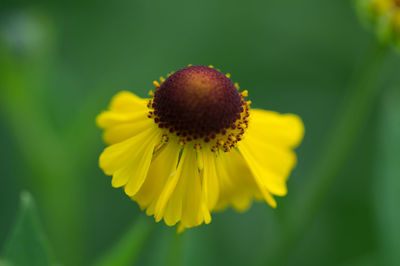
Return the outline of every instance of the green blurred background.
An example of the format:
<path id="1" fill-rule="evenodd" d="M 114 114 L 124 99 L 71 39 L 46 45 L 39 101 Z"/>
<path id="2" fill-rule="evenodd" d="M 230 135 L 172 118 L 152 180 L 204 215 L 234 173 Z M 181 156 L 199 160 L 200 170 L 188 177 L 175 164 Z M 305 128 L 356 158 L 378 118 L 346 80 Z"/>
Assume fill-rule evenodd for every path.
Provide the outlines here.
<path id="1" fill-rule="evenodd" d="M 0 9 L 0 247 L 5 245 L 17 216 L 20 192 L 28 189 L 36 200 L 38 213 L 55 260 L 62 265 L 89 265 L 105 254 L 141 216 L 153 228 L 148 240 L 142 243 L 135 265 L 274 265 L 267 260 L 277 254 L 280 242 L 288 233 L 285 218 L 307 191 L 304 187 L 310 182 L 310 173 L 329 152 L 329 135 L 348 91 L 363 68 L 371 49 L 377 45 L 373 34 L 361 25 L 350 0 L 307 0 L 301 1 L 259 0 L 147 1 L 141 0 L 91 1 L 22 1 L 1 0 Z M 152 80 L 188 64 L 211 64 L 232 75 L 232 79 L 248 90 L 253 107 L 299 114 L 306 125 L 306 136 L 298 151 L 298 164 L 288 183 L 289 196 L 278 199 L 278 209 L 273 210 L 264 203 L 255 203 L 244 215 L 230 210 L 214 214 L 212 224 L 189 230 L 177 237 L 175 230 L 144 216 L 136 204 L 128 199 L 121 189 L 112 189 L 109 178 L 98 167 L 97 160 L 104 146 L 94 122 L 95 116 L 108 105 L 111 97 L 120 90 L 129 90 L 144 98 L 152 87 Z M 316 214 L 302 233 L 283 254 L 278 265 L 400 265 L 399 231 L 400 171 L 398 160 L 400 156 L 400 74 L 400 60 L 393 51 L 386 58 L 377 86 L 383 87 L 383 94 L 374 100 L 373 108 L 355 143 L 332 184 L 318 201 Z"/>

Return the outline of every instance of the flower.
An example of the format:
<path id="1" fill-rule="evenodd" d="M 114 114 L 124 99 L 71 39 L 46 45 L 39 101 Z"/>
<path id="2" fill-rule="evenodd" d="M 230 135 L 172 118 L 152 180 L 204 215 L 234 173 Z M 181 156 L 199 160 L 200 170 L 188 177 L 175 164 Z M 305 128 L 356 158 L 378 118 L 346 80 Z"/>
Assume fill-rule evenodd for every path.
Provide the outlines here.
<path id="1" fill-rule="evenodd" d="M 264 200 L 272 207 L 276 207 L 274 196 L 283 196 L 287 194 L 286 180 L 296 163 L 296 156 L 293 150 L 301 141 L 304 133 L 302 121 L 298 116 L 249 108 L 250 101 L 245 100 L 248 94 L 247 90 L 240 91 L 238 84 L 233 84 L 229 74 L 225 75 L 211 66 L 189 66 L 172 74 L 166 79 L 160 77 L 160 83 L 154 80 L 155 92 L 150 92 L 152 99 L 142 99 L 127 91 L 120 92 L 112 99 L 109 110 L 102 112 L 97 118 L 97 125 L 104 130 L 104 141 L 109 145 L 100 156 L 99 163 L 105 174 L 112 176 L 112 187 L 124 187 L 125 193 L 158 222 L 163 219 L 167 225 L 172 226 L 179 223 L 179 230 L 211 222 L 211 212 L 231 206 L 240 211 L 247 209 L 253 199 Z"/>
<path id="2" fill-rule="evenodd" d="M 357 2 L 359 13 L 364 20 L 370 22 L 374 27 L 381 41 L 385 43 L 392 43 L 400 48 L 400 0 L 357 0 Z"/>

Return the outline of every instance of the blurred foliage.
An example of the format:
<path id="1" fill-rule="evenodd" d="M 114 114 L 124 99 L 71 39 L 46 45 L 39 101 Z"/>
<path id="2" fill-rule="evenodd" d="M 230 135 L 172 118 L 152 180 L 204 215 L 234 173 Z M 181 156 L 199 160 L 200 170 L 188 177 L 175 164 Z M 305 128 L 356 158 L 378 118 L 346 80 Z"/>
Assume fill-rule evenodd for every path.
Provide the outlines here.
<path id="1" fill-rule="evenodd" d="M 47 241 L 40 224 L 36 211 L 36 207 L 30 194 L 26 192 L 21 192 L 21 204 L 18 219 L 1 255 L 10 265 L 25 265 L 40 266 L 53 265 L 52 259 Z"/>
<path id="2" fill-rule="evenodd" d="M 123 234 L 122 238 L 118 244 L 111 248 L 108 254 L 102 256 L 95 265 L 101 266 L 120 265 L 132 265 L 137 261 L 141 251 L 146 247 L 146 242 L 149 238 L 149 234 L 152 232 L 153 224 L 148 222 L 148 220 L 142 217 L 138 219 L 132 227 L 130 231 Z"/>
<path id="3" fill-rule="evenodd" d="M 378 235 L 377 239 L 380 247 L 378 251 L 383 259 L 382 262 L 385 265 L 400 265 L 400 230 L 399 226 L 400 222 L 400 214 L 398 204 L 400 201 L 400 178 L 399 180 L 400 167 L 398 160 L 400 153 L 400 144 L 399 140 L 400 134 L 400 91 L 398 86 L 387 91 L 382 100 L 382 109 L 380 113 L 381 118 L 378 133 L 377 149 L 378 157 L 377 166 L 375 170 L 376 174 L 381 179 L 374 181 L 376 189 L 374 194 L 375 204 L 375 209 L 378 227 Z"/>
<path id="4" fill-rule="evenodd" d="M 400 7 L 397 0 L 354 0 L 360 18 L 364 24 L 376 33 L 377 38 L 383 43 L 393 46 L 393 48 L 399 50 L 400 46 Z"/>
<path id="5" fill-rule="evenodd" d="M 125 236 L 135 235 L 135 229 L 127 229 L 139 218 L 156 227 L 137 257 L 137 265 L 164 265 L 177 262 L 187 265 L 263 265 L 286 232 L 282 222 L 305 191 L 310 171 L 315 167 L 335 117 L 340 113 L 350 85 L 362 68 L 375 37 L 360 25 L 351 2 L 347 0 L 263 1 L 259 0 L 239 1 L 160 1 L 51 1 L 3 0 L 0 5 L 0 163 L 2 171 L 0 190 L 0 245 L 4 244 L 17 214 L 19 191 L 29 189 L 37 200 L 38 211 L 58 261 L 66 265 L 87 265 L 106 255 L 112 245 Z M 143 216 L 137 205 L 117 189 L 111 187 L 109 178 L 98 169 L 97 158 L 103 148 L 100 131 L 94 126 L 94 118 L 100 110 L 105 109 L 112 95 L 121 90 L 131 90 L 144 98 L 152 87 L 152 80 L 190 64 L 212 64 L 231 74 L 241 87 L 247 89 L 255 107 L 300 114 L 306 126 L 306 136 L 298 152 L 298 164 L 289 181 L 289 195 L 278 200 L 278 210 L 273 210 L 264 203 L 255 203 L 247 213 L 240 214 L 230 210 L 214 214 L 212 224 L 189 230 L 177 238 L 174 230 Z M 391 94 L 382 100 L 357 139 L 357 143 L 328 193 L 315 219 L 290 254 L 285 254 L 286 265 L 382 265 L 382 258 L 399 255 L 395 235 L 398 213 L 393 206 L 400 193 L 395 182 L 400 172 L 395 162 L 400 133 L 393 127 L 400 114 L 396 104 L 400 99 Z M 400 84 L 400 62 L 396 54 L 390 54 L 379 85 L 398 91 Z M 133 250 L 137 246 L 135 241 L 131 242 Z"/>

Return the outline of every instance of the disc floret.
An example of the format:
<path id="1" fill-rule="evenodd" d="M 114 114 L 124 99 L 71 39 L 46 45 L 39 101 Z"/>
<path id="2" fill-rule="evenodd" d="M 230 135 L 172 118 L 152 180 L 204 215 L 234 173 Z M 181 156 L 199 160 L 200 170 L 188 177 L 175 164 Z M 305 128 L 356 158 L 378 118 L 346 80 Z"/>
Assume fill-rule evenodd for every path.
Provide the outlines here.
<path id="1" fill-rule="evenodd" d="M 249 111 L 249 106 L 250 102 L 245 100 L 247 96 L 247 91 L 238 92 L 239 86 L 231 82 L 229 74 L 225 75 L 211 66 L 189 66 L 170 75 L 167 79 L 161 78 L 160 83 L 155 80 L 154 84 L 156 88 L 154 93 L 151 93 L 152 97 L 148 104 L 149 110 L 148 117 L 154 120 L 160 129 L 164 130 L 168 136 L 174 136 L 178 139 L 178 143 L 183 146 L 187 143 L 193 143 L 196 149 L 207 147 L 214 151 L 221 150 L 226 152 L 235 146 L 238 141 L 240 141 L 248 125 Z"/>

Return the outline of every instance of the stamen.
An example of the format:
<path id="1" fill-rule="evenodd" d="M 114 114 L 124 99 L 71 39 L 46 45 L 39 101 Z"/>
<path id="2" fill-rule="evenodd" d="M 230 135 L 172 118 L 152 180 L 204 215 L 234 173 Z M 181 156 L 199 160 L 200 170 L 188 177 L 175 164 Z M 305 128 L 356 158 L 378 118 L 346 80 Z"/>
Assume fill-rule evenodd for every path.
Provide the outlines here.
<path id="1" fill-rule="evenodd" d="M 169 139 L 168 135 L 164 134 L 162 135 L 162 139 L 164 142 L 168 142 L 169 140 Z"/>
<path id="2" fill-rule="evenodd" d="M 159 82 L 157 81 L 153 81 L 153 85 L 157 88 L 161 87 L 160 86 Z"/>

